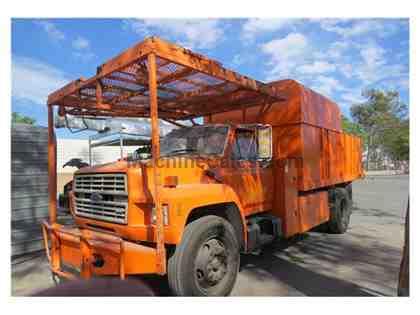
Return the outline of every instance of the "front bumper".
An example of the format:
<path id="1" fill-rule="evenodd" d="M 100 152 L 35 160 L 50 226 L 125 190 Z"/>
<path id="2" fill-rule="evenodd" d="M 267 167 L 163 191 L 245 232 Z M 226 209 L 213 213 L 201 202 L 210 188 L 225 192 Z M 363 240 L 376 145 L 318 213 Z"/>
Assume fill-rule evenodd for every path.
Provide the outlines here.
<path id="1" fill-rule="evenodd" d="M 77 278 L 73 273 L 65 271 L 66 266 L 79 271 L 82 278 L 87 279 L 95 275 L 118 275 L 122 279 L 131 274 L 149 274 L 158 273 L 158 263 L 159 259 L 155 248 L 142 245 L 126 241 L 118 236 L 93 230 L 75 228 L 62 225 L 43 222 L 42 227 L 45 247 L 47 256 L 49 260 L 51 269 L 54 274 L 70 279 Z"/>

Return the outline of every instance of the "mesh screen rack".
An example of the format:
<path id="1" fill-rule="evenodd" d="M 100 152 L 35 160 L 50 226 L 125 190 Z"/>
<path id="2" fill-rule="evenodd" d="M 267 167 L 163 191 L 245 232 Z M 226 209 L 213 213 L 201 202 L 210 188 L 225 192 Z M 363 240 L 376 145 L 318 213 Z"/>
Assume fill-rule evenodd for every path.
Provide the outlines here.
<path id="1" fill-rule="evenodd" d="M 205 116 L 214 113 L 251 106 L 265 102 L 269 103 L 283 99 L 284 96 L 273 90 L 270 86 L 222 67 L 220 63 L 171 43 L 165 41 L 156 37 L 150 37 L 98 67 L 96 75 L 88 79 L 80 79 L 72 82 L 50 95 L 48 99 L 48 104 L 61 106 L 60 115 L 66 114 L 88 116 L 107 116 L 150 117 L 149 80 L 149 62 L 147 56 L 152 53 L 155 55 L 156 69 L 157 97 L 159 108 L 159 117 L 166 120 L 182 120 Z"/>

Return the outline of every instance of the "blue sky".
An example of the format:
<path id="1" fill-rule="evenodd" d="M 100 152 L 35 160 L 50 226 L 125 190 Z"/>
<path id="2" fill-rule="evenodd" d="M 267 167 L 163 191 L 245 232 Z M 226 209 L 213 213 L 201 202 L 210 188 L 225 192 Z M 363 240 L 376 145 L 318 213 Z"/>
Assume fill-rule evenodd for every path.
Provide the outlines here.
<path id="1" fill-rule="evenodd" d="M 48 94 L 72 80 L 93 75 L 97 66 L 148 36 L 155 35 L 177 43 L 222 62 L 224 66 L 264 82 L 287 78 L 292 78 L 329 97 L 339 104 L 343 113 L 348 116 L 351 104 L 363 101 L 361 91 L 366 88 L 396 89 L 400 92 L 401 100 L 408 104 L 409 70 L 409 32 L 408 19 L 251 19 L 32 19 L 12 19 L 12 110 L 36 118 L 39 124 L 46 125 L 47 116 L 45 103 Z M 64 131 L 59 131 L 58 137 L 75 137 Z"/>

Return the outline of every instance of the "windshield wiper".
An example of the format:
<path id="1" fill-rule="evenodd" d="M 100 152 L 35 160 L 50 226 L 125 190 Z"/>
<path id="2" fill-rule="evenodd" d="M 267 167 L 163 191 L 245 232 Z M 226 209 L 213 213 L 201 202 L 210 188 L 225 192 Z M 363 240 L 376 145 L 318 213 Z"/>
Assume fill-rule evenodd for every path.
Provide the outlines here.
<path id="1" fill-rule="evenodd" d="M 185 149 L 178 149 L 170 152 L 164 155 L 167 156 L 168 156 L 179 153 L 184 153 L 197 152 L 197 150 L 193 149 L 183 148 Z"/>

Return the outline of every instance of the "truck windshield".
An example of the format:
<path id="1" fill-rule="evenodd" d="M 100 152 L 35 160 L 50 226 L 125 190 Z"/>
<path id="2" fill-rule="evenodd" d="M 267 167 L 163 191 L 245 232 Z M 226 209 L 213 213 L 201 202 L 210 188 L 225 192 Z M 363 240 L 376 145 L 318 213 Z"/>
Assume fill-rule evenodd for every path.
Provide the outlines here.
<path id="1" fill-rule="evenodd" d="M 177 129 L 172 131 L 161 140 L 161 156 L 169 156 L 186 154 L 201 155 L 221 155 L 224 149 L 227 137 L 229 126 L 196 126 L 194 127 L 189 127 Z"/>

